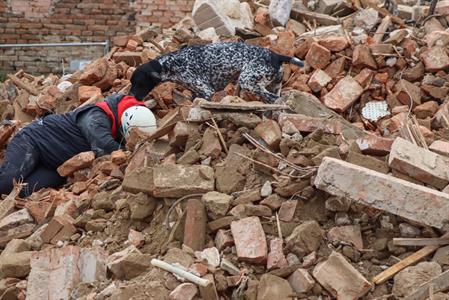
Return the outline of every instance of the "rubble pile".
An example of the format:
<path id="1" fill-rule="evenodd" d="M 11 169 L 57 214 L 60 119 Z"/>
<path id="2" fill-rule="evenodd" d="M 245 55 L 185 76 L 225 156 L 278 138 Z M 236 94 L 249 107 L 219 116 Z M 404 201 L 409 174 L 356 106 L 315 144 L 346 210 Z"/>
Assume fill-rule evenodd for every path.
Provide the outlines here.
<path id="1" fill-rule="evenodd" d="M 163 83 L 153 90 L 145 103 L 158 117 L 158 130 L 149 136 L 135 130 L 127 142 L 128 150 L 97 158 L 92 151 L 79 154 L 58 168 L 60 175 L 70 178 L 62 189 L 44 189 L 25 199 L 19 198 L 20 182 L 0 203 L 0 292 L 2 299 L 255 299 L 353 299 L 366 298 L 449 299 L 448 261 L 449 185 L 449 113 L 447 95 L 449 88 L 448 23 L 449 1 L 440 1 L 431 17 L 426 17 L 430 7 L 406 0 L 391 9 L 378 3 L 313 0 L 303 2 L 276 0 L 266 3 L 203 0 L 196 3 L 192 15 L 170 29 L 150 27 L 132 36 L 116 36 L 110 53 L 76 73 L 63 76 L 34 76 L 21 71 L 10 75 L 0 87 L 0 145 L 3 154 L 10 138 L 28 123 L 48 113 L 61 113 L 101 100 L 113 93 L 128 93 L 130 76 L 136 66 L 184 46 L 220 41 L 243 41 L 305 60 L 305 69 L 285 64 L 282 96 L 276 103 L 267 104 L 231 84 L 215 94 L 211 102 L 193 97 L 191 92 L 174 83 Z"/>

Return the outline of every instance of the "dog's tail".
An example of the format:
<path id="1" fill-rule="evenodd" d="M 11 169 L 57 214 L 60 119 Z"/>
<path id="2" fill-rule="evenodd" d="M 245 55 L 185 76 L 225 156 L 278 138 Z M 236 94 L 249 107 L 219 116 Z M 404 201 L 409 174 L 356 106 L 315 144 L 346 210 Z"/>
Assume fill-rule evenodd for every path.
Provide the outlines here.
<path id="1" fill-rule="evenodd" d="M 286 56 L 282 55 L 276 54 L 277 57 L 279 62 L 281 63 L 286 62 L 291 63 L 300 67 L 304 67 L 304 62 L 301 60 L 295 57 Z"/>

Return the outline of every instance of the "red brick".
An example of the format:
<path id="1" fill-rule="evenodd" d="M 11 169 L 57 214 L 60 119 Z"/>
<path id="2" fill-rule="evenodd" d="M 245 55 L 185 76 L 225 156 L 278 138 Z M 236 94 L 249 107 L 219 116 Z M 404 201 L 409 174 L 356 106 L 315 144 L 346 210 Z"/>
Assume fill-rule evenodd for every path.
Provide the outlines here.
<path id="1" fill-rule="evenodd" d="M 357 139 L 356 142 L 360 149 L 363 154 L 374 155 L 383 156 L 381 155 L 386 155 L 390 152 L 394 139 L 381 137 L 374 135 L 369 135 L 369 136 L 362 138 Z"/>
<path id="2" fill-rule="evenodd" d="M 277 268 L 281 268 L 289 266 L 288 265 L 288 263 L 283 252 L 283 240 L 279 238 L 275 238 L 270 241 L 270 252 L 268 253 L 267 264 L 267 269 L 269 270 Z"/>
<path id="3" fill-rule="evenodd" d="M 183 243 L 195 251 L 199 251 L 203 250 L 205 242 L 206 229 L 206 225 L 207 219 L 205 207 L 203 203 L 198 199 L 189 199 L 187 203 L 186 210 L 186 218 L 184 230 L 184 236 Z"/>
<path id="4" fill-rule="evenodd" d="M 93 86 L 83 86 L 85 85 L 78 87 L 78 93 L 79 101 L 82 103 L 88 100 L 93 97 L 98 96 L 98 97 L 102 96 L 101 89 L 97 87 Z"/>
<path id="5" fill-rule="evenodd" d="M 59 166 L 57 170 L 60 175 L 64 177 L 67 176 L 72 175 L 75 171 L 83 169 L 91 166 L 95 158 L 95 154 L 92 150 L 87 152 L 83 152 L 73 157 L 65 162 L 60 166 Z"/>
<path id="6" fill-rule="evenodd" d="M 429 117 L 433 117 L 434 114 L 438 111 L 439 107 L 438 103 L 435 101 L 428 101 L 424 103 L 417 106 L 413 109 L 413 111 L 416 117 L 420 119 L 425 119 Z"/>
<path id="7" fill-rule="evenodd" d="M 396 97 L 402 104 L 410 106 L 411 105 L 416 106 L 421 104 L 421 89 L 417 86 L 411 83 L 404 79 L 400 79 L 395 86 L 396 93 Z"/>
<path id="8" fill-rule="evenodd" d="M 332 81 L 332 78 L 325 72 L 320 69 L 316 69 L 312 74 L 308 82 L 308 85 L 312 91 L 317 92 L 321 91 L 328 83 Z"/>
<path id="9" fill-rule="evenodd" d="M 426 50 L 421 54 L 421 58 L 424 63 L 426 71 L 432 72 L 436 72 L 440 70 L 447 70 L 449 67 L 449 57 L 446 52 L 444 48 L 436 46 Z"/>
<path id="10" fill-rule="evenodd" d="M 282 136 L 281 130 L 277 122 L 273 120 L 267 120 L 263 122 L 256 126 L 255 131 L 264 141 L 272 150 L 276 150 L 280 147 L 279 146 Z"/>
<path id="11" fill-rule="evenodd" d="M 72 235 L 76 233 L 76 229 L 73 224 L 74 222 L 73 218 L 68 215 L 64 215 L 60 216 L 55 216 L 50 222 L 41 235 L 42 240 L 46 243 L 50 243 L 55 244 L 61 240 L 65 240 L 69 239 Z"/>
<path id="12" fill-rule="evenodd" d="M 368 281 L 340 254 L 336 252 L 332 252 L 327 261 L 324 262 L 316 266 L 313 271 L 313 275 L 323 287 L 331 293 L 331 295 L 339 299 L 360 299 L 371 289 L 372 284 Z M 340 274 L 337 276 L 334 274 Z"/>
<path id="13" fill-rule="evenodd" d="M 440 140 L 436 140 L 438 141 L 434 141 L 429 147 L 430 150 L 437 153 L 445 156 L 449 156 L 449 142 Z"/>
<path id="14" fill-rule="evenodd" d="M 331 36 L 329 37 L 323 38 L 318 41 L 318 43 L 322 46 L 326 48 L 330 51 L 337 52 L 339 52 L 345 49 L 349 46 L 349 43 L 345 36 Z"/>
<path id="15" fill-rule="evenodd" d="M 228 247 L 232 246 L 234 245 L 234 241 L 231 233 L 229 230 L 225 230 L 221 229 L 219 230 L 218 230 L 215 236 L 215 245 L 219 251 L 221 251 Z"/>
<path id="16" fill-rule="evenodd" d="M 415 179 L 435 187 L 441 190 L 449 183 L 447 172 L 449 168 L 449 159 L 433 152 L 425 149 L 403 139 L 398 137 L 393 143 L 389 157 L 389 163 L 390 167 Z"/>
<path id="17" fill-rule="evenodd" d="M 329 50 L 315 42 L 311 44 L 311 46 L 306 55 L 305 59 L 308 65 L 316 69 L 323 69 L 329 64 L 331 56 L 331 52 Z"/>
<path id="18" fill-rule="evenodd" d="M 343 112 L 347 110 L 360 96 L 363 92 L 363 89 L 360 85 L 355 79 L 350 76 L 347 76 L 339 81 L 335 86 L 329 93 L 324 96 L 324 104 L 328 107 L 338 112 Z"/>
<path id="19" fill-rule="evenodd" d="M 258 217 L 248 217 L 231 223 L 231 231 L 236 245 L 237 255 L 240 260 L 258 264 L 264 264 L 267 259 L 267 246 L 265 234 L 259 219 Z"/>
<path id="20" fill-rule="evenodd" d="M 315 281 L 311 275 L 309 274 L 307 270 L 299 268 L 288 277 L 288 281 L 291 286 L 296 293 L 306 293 L 312 289 L 315 283 Z"/>
<path id="21" fill-rule="evenodd" d="M 353 60 L 352 62 L 354 67 L 369 67 L 367 68 L 377 69 L 377 65 L 371 53 L 369 46 L 363 44 L 363 45 L 356 45 L 353 51 Z"/>
<path id="22" fill-rule="evenodd" d="M 397 216 L 415 221 L 419 223 L 438 228 L 442 228 L 449 220 L 449 195 L 430 188 L 419 185 L 342 161 L 333 158 L 325 157 L 319 168 L 314 184 L 317 188 L 325 191 L 335 196 L 340 196 L 348 198 L 354 202 L 397 215 Z"/>

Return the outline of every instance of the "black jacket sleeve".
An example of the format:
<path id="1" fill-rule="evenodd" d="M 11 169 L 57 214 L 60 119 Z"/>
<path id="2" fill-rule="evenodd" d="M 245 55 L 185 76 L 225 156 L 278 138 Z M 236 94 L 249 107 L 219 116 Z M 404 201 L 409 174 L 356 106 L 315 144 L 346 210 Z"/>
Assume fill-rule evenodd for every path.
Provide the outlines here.
<path id="1" fill-rule="evenodd" d="M 111 128 L 112 126 L 111 121 L 105 113 L 99 108 L 93 107 L 80 115 L 77 119 L 77 124 L 85 138 L 87 139 L 91 146 L 91 149 L 96 155 L 98 157 L 108 154 L 116 150 L 124 149 L 124 146 L 120 144 L 115 141 L 112 135 Z"/>

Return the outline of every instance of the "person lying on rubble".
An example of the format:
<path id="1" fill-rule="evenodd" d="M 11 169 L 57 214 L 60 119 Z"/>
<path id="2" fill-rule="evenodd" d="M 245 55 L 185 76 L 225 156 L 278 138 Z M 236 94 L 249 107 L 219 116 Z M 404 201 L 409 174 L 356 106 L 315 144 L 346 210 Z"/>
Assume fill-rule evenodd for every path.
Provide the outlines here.
<path id="1" fill-rule="evenodd" d="M 130 94 L 141 100 L 159 83 L 167 81 L 177 82 L 193 92 L 194 96 L 210 100 L 214 93 L 224 89 L 228 83 L 237 82 L 241 89 L 250 92 L 265 101 L 272 103 L 280 97 L 283 74 L 282 63 L 291 63 L 300 67 L 304 66 L 303 62 L 295 57 L 280 55 L 268 49 L 258 46 L 246 44 L 242 42 L 224 42 L 180 48 L 180 50 L 159 57 L 147 63 L 138 66 L 131 77 L 131 87 Z"/>
<path id="2" fill-rule="evenodd" d="M 131 128 L 136 127 L 147 133 L 153 132 L 156 128 L 156 121 L 154 115 L 143 103 L 132 96 L 127 96 L 116 94 L 106 98 L 104 102 L 84 106 L 65 114 L 51 114 L 37 120 L 20 130 L 11 140 L 6 150 L 4 161 L 0 169 L 0 194 L 9 194 L 13 187 L 13 179 L 27 184 L 21 191 L 22 198 L 28 196 L 34 191 L 47 187 L 57 187 L 65 184 L 65 178 L 61 177 L 56 170 L 62 163 L 81 152 L 92 151 L 99 157 L 120 149 L 124 149 L 125 140 L 128 136 Z"/>

